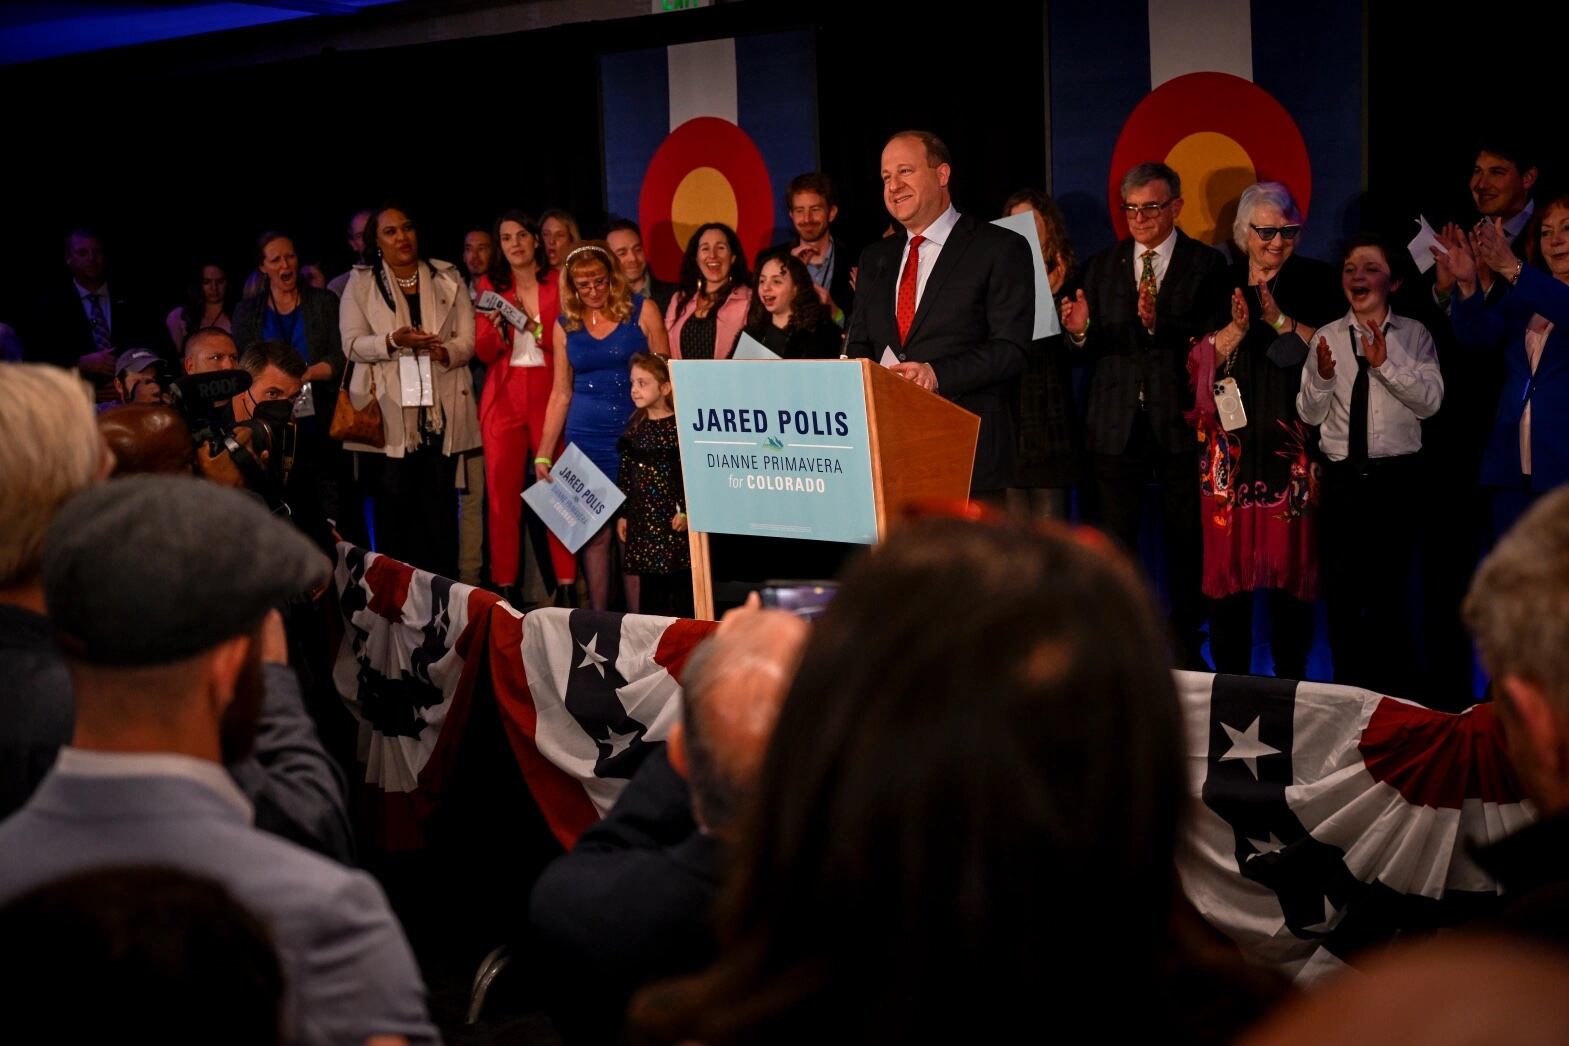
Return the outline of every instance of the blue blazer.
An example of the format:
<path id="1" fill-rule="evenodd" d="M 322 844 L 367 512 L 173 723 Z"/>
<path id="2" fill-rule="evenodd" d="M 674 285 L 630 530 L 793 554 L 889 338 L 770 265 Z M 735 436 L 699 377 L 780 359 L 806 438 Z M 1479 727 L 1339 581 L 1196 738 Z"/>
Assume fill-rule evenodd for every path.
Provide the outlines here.
<path id="1" fill-rule="evenodd" d="M 1508 339 L 1505 355 L 1505 379 L 1492 432 L 1483 458 L 1480 477 L 1483 486 L 1518 487 L 1522 479 L 1519 445 L 1519 425 L 1527 401 L 1532 404 L 1530 444 L 1532 462 L 1531 491 L 1543 492 L 1569 481 L 1569 287 L 1546 273 L 1529 266 L 1522 271 L 1517 283 L 1492 305 L 1480 293 L 1454 302 L 1452 316 L 1457 337 L 1466 345 L 1496 344 Z M 1525 349 L 1525 332 L 1532 316 L 1538 313 L 1554 324 L 1533 377 Z"/>

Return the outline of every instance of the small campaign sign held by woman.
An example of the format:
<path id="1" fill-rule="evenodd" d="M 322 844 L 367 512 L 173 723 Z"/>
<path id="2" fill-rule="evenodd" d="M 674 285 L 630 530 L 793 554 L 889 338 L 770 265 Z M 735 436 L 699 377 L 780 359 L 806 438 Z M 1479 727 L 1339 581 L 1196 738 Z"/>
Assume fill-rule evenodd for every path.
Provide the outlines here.
<path id="1" fill-rule="evenodd" d="M 569 551 L 575 553 L 609 521 L 625 500 L 625 495 L 573 444 L 569 444 L 551 470 L 549 483 L 535 483 L 522 493 L 523 500 L 544 522 Z"/>

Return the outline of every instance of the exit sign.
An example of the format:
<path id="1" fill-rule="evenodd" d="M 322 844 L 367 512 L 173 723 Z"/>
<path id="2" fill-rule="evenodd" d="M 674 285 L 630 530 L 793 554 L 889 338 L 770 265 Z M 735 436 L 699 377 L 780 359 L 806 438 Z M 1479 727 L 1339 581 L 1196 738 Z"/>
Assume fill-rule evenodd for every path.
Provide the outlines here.
<path id="1" fill-rule="evenodd" d="M 713 0 L 651 0 L 652 6 L 652 14 L 693 9 L 710 6 Z"/>

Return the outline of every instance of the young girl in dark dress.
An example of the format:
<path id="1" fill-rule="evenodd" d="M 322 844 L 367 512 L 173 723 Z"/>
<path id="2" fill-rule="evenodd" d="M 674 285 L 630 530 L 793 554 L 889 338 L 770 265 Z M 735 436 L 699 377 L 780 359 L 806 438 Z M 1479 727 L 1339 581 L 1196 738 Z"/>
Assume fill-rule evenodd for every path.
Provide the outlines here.
<path id="1" fill-rule="evenodd" d="M 620 485 L 627 498 L 616 531 L 625 548 L 625 572 L 641 577 L 635 612 L 691 618 L 694 612 L 682 475 L 668 366 L 662 356 L 640 353 L 630 359 L 631 398 L 636 410 L 619 444 L 621 450 Z"/>

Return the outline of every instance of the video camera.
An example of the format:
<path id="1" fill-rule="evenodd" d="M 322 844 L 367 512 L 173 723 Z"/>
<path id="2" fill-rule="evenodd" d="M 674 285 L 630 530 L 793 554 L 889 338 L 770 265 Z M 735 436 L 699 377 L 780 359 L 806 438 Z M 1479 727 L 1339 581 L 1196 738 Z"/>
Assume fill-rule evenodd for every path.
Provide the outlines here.
<path id="1" fill-rule="evenodd" d="M 297 429 L 290 401 L 257 401 L 251 418 L 236 422 L 229 402 L 249 389 L 253 379 L 247 371 L 237 369 L 173 377 L 171 367 L 167 384 L 157 375 L 172 407 L 180 414 L 190 430 L 196 470 L 207 478 L 232 486 L 242 486 L 262 496 L 274 511 L 289 511 L 282 493 L 294 463 L 298 442 Z"/>

